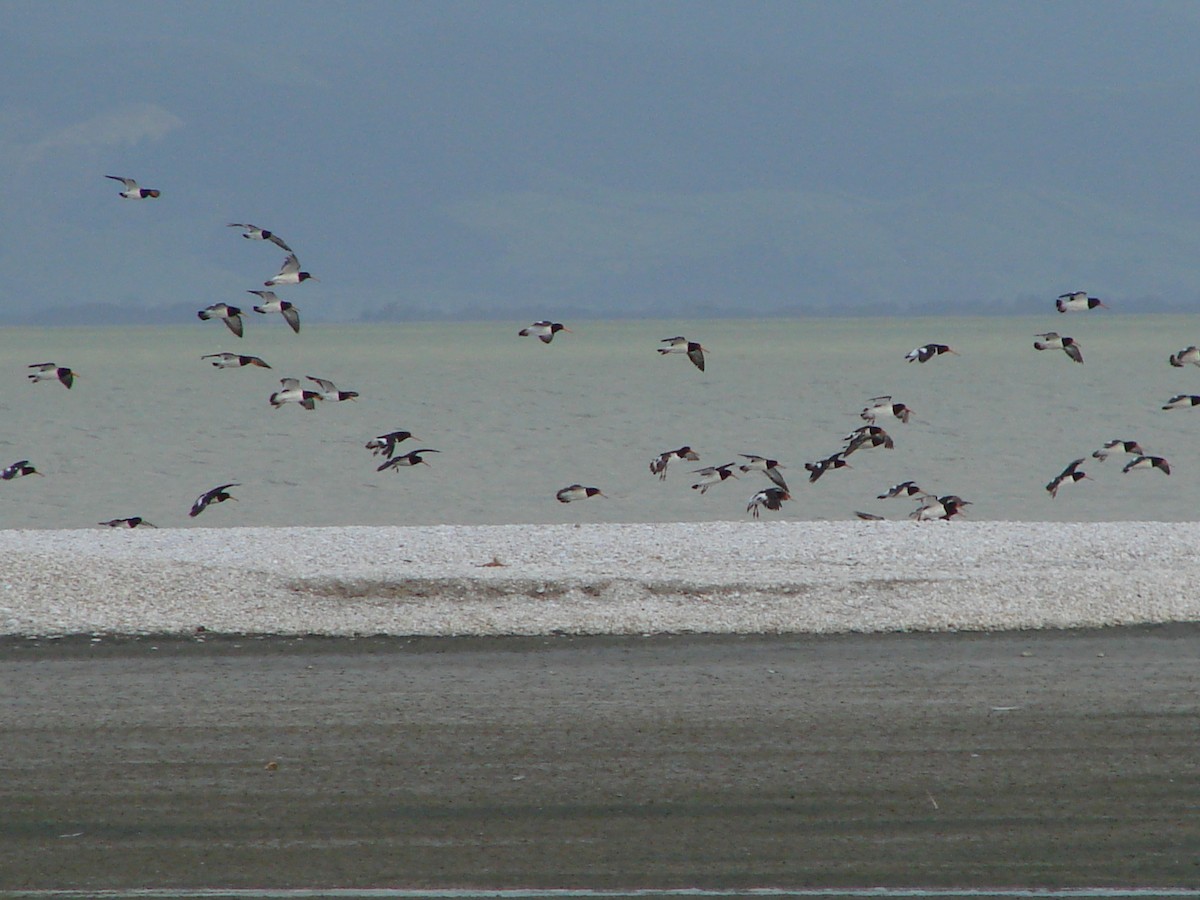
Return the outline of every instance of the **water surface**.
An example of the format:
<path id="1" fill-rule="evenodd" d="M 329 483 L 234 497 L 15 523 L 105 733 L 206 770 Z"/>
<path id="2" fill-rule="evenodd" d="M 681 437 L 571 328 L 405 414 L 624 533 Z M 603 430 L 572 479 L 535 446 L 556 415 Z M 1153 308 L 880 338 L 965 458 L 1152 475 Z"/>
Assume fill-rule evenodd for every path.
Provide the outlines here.
<path id="1" fill-rule="evenodd" d="M 1 398 L 3 463 L 28 457 L 45 476 L 0 482 L 0 528 L 92 528 L 99 520 L 138 514 L 162 526 L 554 523 L 749 520 L 745 503 L 767 480 L 754 472 L 701 494 L 690 489 L 691 469 L 756 453 L 781 459 L 795 496 L 773 519 L 846 520 L 858 509 L 903 519 L 915 503 L 875 498 L 892 484 L 909 479 L 938 494 L 955 493 L 973 501 L 969 516 L 986 520 L 1191 520 L 1200 508 L 1200 467 L 1195 448 L 1200 411 L 1159 409 L 1175 393 L 1200 393 L 1200 367 L 1171 368 L 1166 356 L 1200 339 L 1200 323 L 1191 317 L 1119 315 L 1103 311 L 1061 316 L 1052 311 L 1037 317 L 991 318 L 578 322 L 548 345 L 516 335 L 525 322 L 307 326 L 295 336 L 279 321 L 254 318 L 240 341 L 217 323 L 146 329 L 9 329 L 0 334 L 8 386 Z M 886 393 L 916 410 L 912 422 L 880 421 L 895 438 L 895 450 L 863 450 L 851 457 L 852 466 L 808 484 L 803 464 L 837 451 L 869 398 Z M 287 376 L 322 376 L 361 394 L 358 401 L 272 409 L 266 399 Z M 385 473 L 363 445 L 372 436 L 399 428 L 420 436 L 402 448 L 433 447 L 429 465 Z M 1112 438 L 1134 439 L 1171 461 L 1174 474 L 1120 472 L 1123 459 L 1092 460 L 1089 453 Z M 657 355 L 658 340 L 678 334 L 701 340 L 709 350 L 707 370 L 700 373 L 682 355 Z M 27 364 L 52 360 L 83 373 L 70 392 L 56 383 L 26 384 Z M 1075 365 L 1060 351 L 1034 352 L 1033 334 L 1054 329 L 1079 339 L 1086 363 Z M 195 496 L 221 482 L 239 482 L 238 502 L 213 507 L 194 520 L 186 515 Z M 673 464 L 664 483 L 647 470 L 652 455 L 685 444 L 695 447 L 703 462 Z M 273 369 L 217 370 L 200 356 L 223 350 L 261 355 Z M 1092 477 L 1050 498 L 1043 486 L 1078 456 Z M 599 487 L 608 496 L 566 505 L 554 501 L 555 490 L 573 482 Z M 959 351 L 922 364 L 904 362 L 908 349 L 935 340 Z"/>

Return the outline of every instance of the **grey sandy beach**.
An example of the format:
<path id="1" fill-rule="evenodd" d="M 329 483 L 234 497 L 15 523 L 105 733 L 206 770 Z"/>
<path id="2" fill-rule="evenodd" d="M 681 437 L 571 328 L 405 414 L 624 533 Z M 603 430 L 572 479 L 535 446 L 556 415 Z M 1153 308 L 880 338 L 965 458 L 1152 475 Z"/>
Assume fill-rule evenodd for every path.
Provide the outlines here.
<path id="1" fill-rule="evenodd" d="M 303 887 L 633 888 L 1194 886 L 1200 883 L 1200 759 L 1197 755 L 1200 639 L 1194 595 L 1196 530 L 1188 525 L 895 527 L 717 526 L 490 529 L 272 529 L 0 534 L 6 638 L 0 640 L 0 722 L 5 748 L 0 800 L 0 890 Z"/>
<path id="2" fill-rule="evenodd" d="M 466 638 L 267 638 L 243 637 L 10 640 L 0 645 L 5 771 L 0 794 L 0 888 L 395 887 L 553 888 L 891 886 L 1162 886 L 1200 883 L 1200 774 L 1196 750 L 1200 631 L 1191 625 L 1147 628 L 956 635 Z"/>

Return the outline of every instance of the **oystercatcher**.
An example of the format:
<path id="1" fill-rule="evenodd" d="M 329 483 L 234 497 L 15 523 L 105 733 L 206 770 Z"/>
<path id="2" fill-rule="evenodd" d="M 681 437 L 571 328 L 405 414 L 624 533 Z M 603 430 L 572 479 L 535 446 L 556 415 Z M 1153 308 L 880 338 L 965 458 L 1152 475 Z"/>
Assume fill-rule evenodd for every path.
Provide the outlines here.
<path id="1" fill-rule="evenodd" d="M 1074 338 L 1062 336 L 1055 332 L 1049 332 L 1035 335 L 1043 340 L 1033 342 L 1036 350 L 1059 349 L 1064 351 L 1068 357 L 1078 363 L 1083 363 L 1083 357 L 1080 345 Z"/>
<path id="2" fill-rule="evenodd" d="M 319 280 L 309 272 L 301 271 L 300 262 L 293 252 L 286 257 L 278 274 L 264 282 L 264 286 L 270 287 L 276 285 L 299 284 L 307 280 Z"/>
<path id="3" fill-rule="evenodd" d="M 68 367 L 59 366 L 54 362 L 28 365 L 28 368 L 38 370 L 27 375 L 32 384 L 42 381 L 57 380 L 69 389 L 72 387 L 74 379 L 81 376 Z"/>
<path id="4" fill-rule="evenodd" d="M 561 489 L 556 492 L 556 499 L 562 503 L 567 503 L 596 496 L 605 496 L 600 489 L 593 487 L 586 487 L 577 483 Z"/>
<path id="5" fill-rule="evenodd" d="M 279 298 L 273 291 L 261 290 L 252 290 L 247 291 L 260 297 L 262 304 L 253 306 L 253 310 L 257 313 L 265 314 L 275 312 L 280 313 L 294 332 L 298 333 L 300 329 L 300 323 L 299 312 L 293 303 Z"/>
<path id="6" fill-rule="evenodd" d="M 1056 300 L 1056 307 L 1059 313 L 1063 313 L 1089 310 L 1098 307 L 1108 308 L 1106 304 L 1096 297 L 1090 297 L 1086 291 L 1074 291 L 1060 295 Z"/>
<path id="7" fill-rule="evenodd" d="M 119 193 L 119 196 L 128 199 L 137 199 L 158 198 L 161 192 L 157 189 L 148 189 L 140 188 L 135 179 L 123 177 L 107 175 L 106 178 L 119 181 L 123 183 L 125 189 Z"/>
<path id="8" fill-rule="evenodd" d="M 237 499 L 228 493 L 227 489 L 236 486 L 241 486 L 237 483 L 226 483 L 213 488 L 200 495 L 193 504 L 189 513 L 189 517 L 196 517 L 212 504 Z"/>
<path id="9" fill-rule="evenodd" d="M 202 320 L 218 319 L 223 322 L 234 334 L 240 338 L 244 336 L 244 326 L 242 318 L 242 310 L 236 306 L 232 306 L 223 302 L 219 302 L 199 311 L 197 315 Z"/>
<path id="10" fill-rule="evenodd" d="M 553 339 L 554 335 L 561 331 L 572 333 L 570 329 L 565 326 L 561 323 L 555 323 L 548 320 L 542 320 L 522 329 L 518 332 L 519 336 L 535 336 L 544 343 L 549 344 Z"/>
<path id="11" fill-rule="evenodd" d="M 649 467 L 652 474 L 657 474 L 660 480 L 666 479 L 668 465 L 672 459 L 678 459 L 692 461 L 699 461 L 700 457 L 690 446 L 686 445 L 675 450 L 663 452 L 650 461 Z"/>
<path id="12" fill-rule="evenodd" d="M 706 350 L 699 342 L 691 341 L 681 335 L 667 339 L 663 339 L 659 342 L 669 344 L 664 348 L 657 348 L 658 352 L 663 355 L 674 353 L 685 353 L 690 361 L 701 371 L 705 371 L 705 355 Z"/>
<path id="13" fill-rule="evenodd" d="M 269 241 L 275 244 L 286 252 L 291 253 L 292 249 L 276 234 L 270 231 L 248 223 L 229 223 L 228 227 L 233 227 L 240 228 L 244 230 L 242 237 L 250 240 Z"/>

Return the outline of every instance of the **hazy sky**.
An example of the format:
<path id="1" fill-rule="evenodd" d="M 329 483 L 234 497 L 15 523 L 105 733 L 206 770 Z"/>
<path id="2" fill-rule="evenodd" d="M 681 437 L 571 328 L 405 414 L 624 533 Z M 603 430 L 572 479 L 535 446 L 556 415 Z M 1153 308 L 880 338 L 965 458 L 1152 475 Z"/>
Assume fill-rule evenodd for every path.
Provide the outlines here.
<path id="1" fill-rule="evenodd" d="M 311 321 L 367 318 L 770 315 L 780 313 L 1025 311 L 1047 309 L 1064 290 L 1086 289 L 1125 311 L 1196 309 L 1200 285 L 1200 5 L 1192 2 L 420 2 L 6 3 L 0 4 L 0 204 L 0 322 L 89 322 L 113 311 L 154 321 L 183 321 L 218 300 L 242 305 L 283 260 L 275 246 L 242 240 L 227 222 L 251 222 L 281 233 L 320 282 L 284 289 Z M 106 175 L 127 175 L 164 192 L 158 201 L 125 202 Z"/>

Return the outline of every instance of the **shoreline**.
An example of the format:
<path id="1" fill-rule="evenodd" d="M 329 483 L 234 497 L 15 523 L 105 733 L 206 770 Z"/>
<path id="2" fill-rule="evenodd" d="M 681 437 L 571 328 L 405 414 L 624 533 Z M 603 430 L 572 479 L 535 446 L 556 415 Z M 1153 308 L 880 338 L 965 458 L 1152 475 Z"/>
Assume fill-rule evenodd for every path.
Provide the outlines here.
<path id="1" fill-rule="evenodd" d="M 1200 621 L 1200 596 L 1192 589 L 1200 579 L 1200 524 L 1131 522 L 1086 524 L 965 522 L 769 523 L 723 522 L 613 525 L 373 527 L 29 531 L 0 533 L 0 635 L 115 634 L 442 635 L 826 634 L 868 632 L 1008 631 L 1087 628 Z"/>

